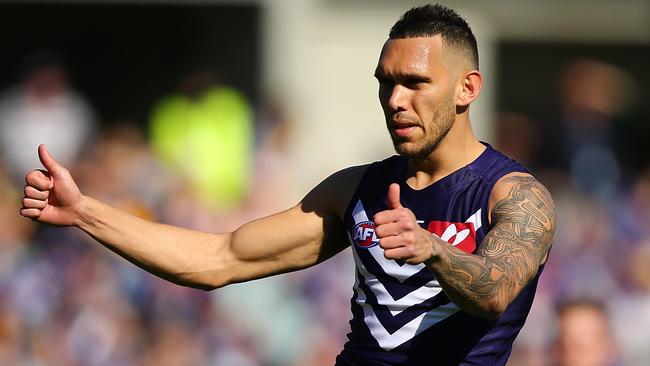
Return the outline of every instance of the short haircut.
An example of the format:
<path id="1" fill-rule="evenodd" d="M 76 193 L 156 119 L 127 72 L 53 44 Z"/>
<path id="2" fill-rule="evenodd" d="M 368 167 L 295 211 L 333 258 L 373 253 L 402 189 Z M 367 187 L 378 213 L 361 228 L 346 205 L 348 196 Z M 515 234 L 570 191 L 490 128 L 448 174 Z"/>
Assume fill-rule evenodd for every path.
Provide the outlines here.
<path id="1" fill-rule="evenodd" d="M 392 27 L 389 34 L 389 39 L 397 39 L 441 36 L 445 44 L 456 47 L 466 53 L 469 59 L 477 70 L 479 66 L 478 49 L 476 39 L 467 22 L 457 13 L 453 10 L 444 6 L 437 4 L 429 4 L 423 6 L 415 7 L 407 11 Z"/>
<path id="2" fill-rule="evenodd" d="M 607 317 L 607 310 L 605 304 L 601 301 L 597 299 L 589 298 L 568 298 L 557 302 L 555 305 L 556 313 L 559 317 L 565 314 L 569 311 L 576 309 L 588 309 L 593 310 Z"/>

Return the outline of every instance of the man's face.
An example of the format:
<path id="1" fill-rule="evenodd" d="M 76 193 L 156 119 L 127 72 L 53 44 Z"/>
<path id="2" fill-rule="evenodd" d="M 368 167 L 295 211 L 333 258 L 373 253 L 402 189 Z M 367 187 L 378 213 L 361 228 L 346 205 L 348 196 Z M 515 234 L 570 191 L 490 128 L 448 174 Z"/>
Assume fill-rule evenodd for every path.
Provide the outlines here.
<path id="1" fill-rule="evenodd" d="M 379 82 L 379 98 L 394 146 L 398 154 L 410 157 L 425 158 L 433 151 L 451 128 L 456 117 L 456 106 L 454 100 L 454 78 L 450 70 L 449 62 L 443 62 L 445 57 L 451 57 L 443 54 L 443 42 L 440 36 L 424 38 L 389 39 L 383 47 L 375 74 Z"/>
<path id="2" fill-rule="evenodd" d="M 558 337 L 555 345 L 555 349 L 558 365 L 567 366 L 603 366 L 612 365 L 615 358 L 615 345 L 608 328 L 608 321 L 604 314 L 597 310 L 587 307 L 578 306 L 565 311 L 559 318 L 558 327 Z"/>

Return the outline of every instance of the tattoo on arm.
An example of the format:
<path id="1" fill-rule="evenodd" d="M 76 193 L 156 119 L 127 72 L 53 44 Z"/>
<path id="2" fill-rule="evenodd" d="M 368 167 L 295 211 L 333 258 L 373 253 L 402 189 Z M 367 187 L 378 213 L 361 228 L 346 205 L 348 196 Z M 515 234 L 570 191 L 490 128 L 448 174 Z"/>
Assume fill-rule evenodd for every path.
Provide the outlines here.
<path id="1" fill-rule="evenodd" d="M 503 183 L 513 184 L 507 196 L 496 203 L 492 211 L 493 228 L 486 236 L 476 254 L 470 255 L 451 247 L 445 248 L 447 260 L 439 262 L 434 270 L 450 296 L 457 302 L 463 302 L 480 313 L 484 304 L 500 304 L 506 307 L 536 274 L 550 247 L 556 224 L 555 211 L 551 196 L 541 184 L 531 176 L 513 176 L 502 179 Z"/>

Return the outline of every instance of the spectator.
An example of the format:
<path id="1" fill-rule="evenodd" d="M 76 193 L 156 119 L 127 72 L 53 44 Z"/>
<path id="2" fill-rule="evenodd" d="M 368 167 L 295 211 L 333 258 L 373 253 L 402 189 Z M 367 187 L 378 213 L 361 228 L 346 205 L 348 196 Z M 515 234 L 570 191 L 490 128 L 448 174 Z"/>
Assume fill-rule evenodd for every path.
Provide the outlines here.
<path id="1" fill-rule="evenodd" d="M 96 132 L 95 115 L 89 104 L 70 85 L 62 57 L 52 51 L 39 51 L 30 56 L 25 65 L 25 72 L 20 84 L 9 89 L 0 97 L 0 152 L 6 162 L 9 173 L 16 182 L 22 183 L 24 171 L 40 166 L 40 162 L 28 153 L 44 142 L 65 161 L 70 164 L 77 158 L 85 145 L 89 143 Z"/>
<path id="2" fill-rule="evenodd" d="M 560 160 L 569 164 L 568 168 L 574 185 L 579 190 L 603 199 L 615 197 L 618 192 L 622 171 L 621 163 L 618 156 L 615 124 L 618 118 L 628 107 L 633 94 L 631 78 L 625 71 L 613 65 L 598 60 L 587 59 L 583 60 L 575 60 L 566 65 L 561 74 L 560 85 L 563 104 L 560 111 L 564 129 L 563 154 Z"/>
<path id="3" fill-rule="evenodd" d="M 607 312 L 602 304 L 586 300 L 579 300 L 565 303 L 560 306 L 557 311 L 556 337 L 553 346 L 553 354 L 556 366 L 612 366 L 617 365 L 618 350 L 614 340 Z"/>

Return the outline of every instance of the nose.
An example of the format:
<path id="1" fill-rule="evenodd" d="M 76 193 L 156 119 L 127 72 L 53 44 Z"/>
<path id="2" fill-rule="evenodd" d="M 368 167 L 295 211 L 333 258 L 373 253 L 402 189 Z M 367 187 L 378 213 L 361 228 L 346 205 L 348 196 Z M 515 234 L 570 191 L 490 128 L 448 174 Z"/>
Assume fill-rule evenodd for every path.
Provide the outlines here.
<path id="1" fill-rule="evenodd" d="M 408 109 L 408 89 L 399 84 L 395 84 L 390 92 L 389 99 L 388 97 L 387 104 L 388 108 L 394 111 L 400 111 Z"/>

